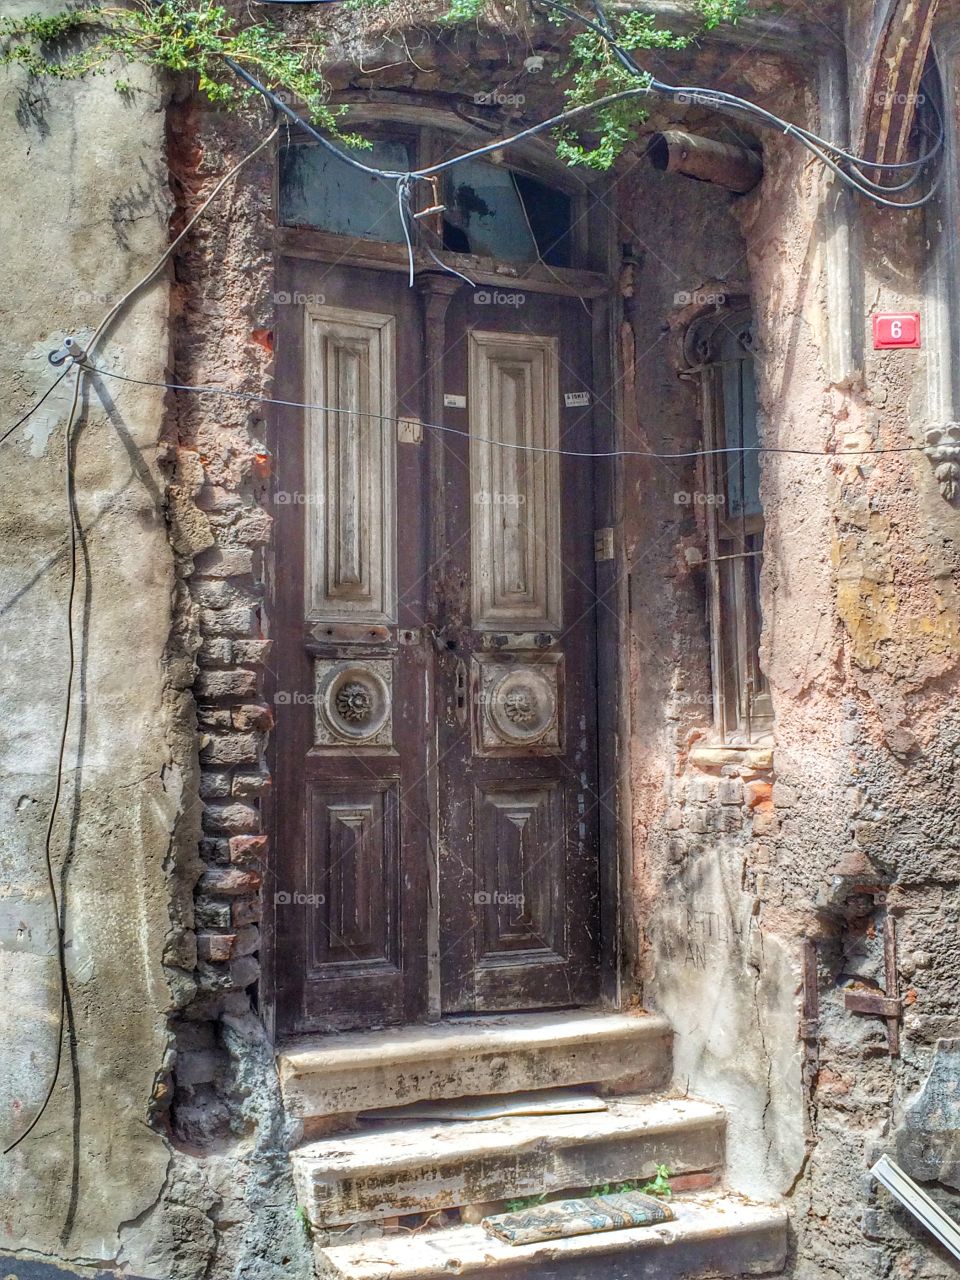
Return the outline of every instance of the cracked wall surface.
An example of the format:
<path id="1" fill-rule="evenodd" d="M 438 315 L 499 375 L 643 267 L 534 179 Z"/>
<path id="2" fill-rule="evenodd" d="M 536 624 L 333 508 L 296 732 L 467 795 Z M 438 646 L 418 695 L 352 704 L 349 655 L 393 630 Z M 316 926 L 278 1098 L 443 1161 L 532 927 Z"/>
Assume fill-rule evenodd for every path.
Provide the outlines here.
<path id="1" fill-rule="evenodd" d="M 789 1275 L 807 1280 L 878 1274 L 940 1280 L 955 1272 L 865 1175 L 874 1157 L 889 1150 L 956 1215 L 958 917 L 957 510 L 943 500 L 927 458 L 915 452 L 872 461 L 766 454 L 761 471 L 767 523 L 762 652 L 777 715 L 773 747 L 731 755 L 712 734 L 705 578 L 686 552 L 706 546 L 702 507 L 675 500 L 705 483 L 694 461 L 627 463 L 623 536 L 629 576 L 631 846 L 624 869 L 630 989 L 674 1022 L 678 1086 L 727 1107 L 730 1181 L 746 1191 L 787 1196 L 795 1232 Z M 272 559 L 268 466 L 257 405 L 114 384 L 95 382 L 76 448 L 82 524 L 77 681 L 54 863 L 57 878 L 67 857 L 67 952 L 77 1047 L 41 1125 L 0 1167 L 0 1247 L 73 1262 L 116 1261 L 136 1274 L 182 1280 L 309 1275 L 286 1152 L 298 1134 L 283 1114 L 268 1034 L 258 1010 L 261 893 L 271 884 L 264 815 L 270 709 L 263 700 Z M 763 442 L 820 450 L 916 444 L 930 416 L 930 349 L 854 358 L 837 376 L 835 193 L 789 138 L 764 136 L 765 183 L 742 199 L 626 160 L 612 193 L 618 239 L 631 249 L 619 327 L 624 425 L 632 446 L 666 452 L 696 450 L 701 435 L 694 387 L 678 378 L 677 342 L 691 291 L 749 293 L 757 317 Z M 0 334 L 0 367 L 11 421 L 50 381 L 46 355 L 67 332 L 87 333 L 269 125 L 259 107 L 234 118 L 204 107 L 181 85 L 171 100 L 144 74 L 127 100 L 106 81 L 43 90 L 5 71 L 0 106 L 15 122 L 0 169 L 20 203 L 4 205 L 19 259 L 3 259 L 3 297 L 29 296 Z M 0 1114 L 12 1138 L 41 1103 L 54 1051 L 58 999 L 52 918 L 42 861 L 64 684 L 68 525 L 63 487 L 66 382 L 1 450 L 5 659 L 18 678 L 6 693 L 2 740 L 7 818 L 0 848 L 0 976 L 3 991 Z M 274 311 L 269 152 L 242 172 L 176 255 L 171 273 L 138 299 L 100 351 L 105 369 L 270 394 Z M 443 48 L 411 20 L 415 60 L 385 57 L 382 32 L 365 44 L 340 15 L 295 14 L 291 30 L 331 23 L 330 72 L 336 86 L 440 94 L 483 92 L 509 74 L 517 53 L 497 30 L 453 35 Z M 855 326 L 874 308 L 926 310 L 931 270 L 923 215 L 885 215 L 858 205 L 852 227 L 856 252 L 848 303 Z M 722 76 L 769 107 L 826 128 L 812 66 L 765 50 L 734 59 L 709 48 L 676 64 L 710 83 Z M 883 987 L 883 921 L 896 918 L 904 1013 L 901 1057 L 890 1058 L 883 1022 L 847 1012 L 845 993 Z M 803 941 L 817 946 L 820 1025 L 813 1070 L 799 1036 Z M 710 117 L 664 108 L 650 124 L 711 129 Z M 836 870 L 846 857 L 883 893 L 865 893 Z M 554 104 L 547 80 L 531 89 L 529 112 Z"/>
<path id="2" fill-rule="evenodd" d="M 752 1191 L 787 1194 L 796 1238 L 789 1274 L 817 1279 L 876 1274 L 947 1277 L 954 1264 L 867 1176 L 880 1152 L 905 1155 L 905 1165 L 956 1216 L 951 1169 L 960 1114 L 950 1081 L 960 997 L 955 963 L 960 825 L 954 769 L 957 752 L 957 510 L 942 498 L 928 458 L 916 450 L 874 459 L 763 455 L 761 487 L 766 517 L 762 660 L 773 690 L 776 724 L 772 751 L 720 751 L 709 722 L 704 573 L 683 552 L 706 546 L 702 516 L 691 505 L 671 512 L 669 490 L 651 469 L 628 471 L 626 511 L 633 605 L 633 888 L 642 924 L 636 959 L 647 1004 L 666 1012 L 677 1029 L 678 1083 L 728 1108 L 730 1180 Z M 766 136 L 764 185 L 751 196 L 732 200 L 719 191 L 689 197 L 678 178 L 645 178 L 633 201 L 636 253 L 651 245 L 638 286 L 654 307 L 643 334 L 680 323 L 672 290 L 749 290 L 757 321 L 762 443 L 836 452 L 921 445 L 932 414 L 929 360 L 939 357 L 930 306 L 934 268 L 924 215 L 885 214 L 858 200 L 852 218 L 853 264 L 831 243 L 833 191 L 792 143 Z M 675 450 L 695 445 L 696 399 L 665 380 L 663 359 L 638 334 L 637 391 L 643 436 Z M 846 994 L 885 990 L 883 932 L 888 915 L 895 922 L 903 1013 L 901 1055 L 890 1057 L 884 1020 L 849 1012 Z M 869 348 L 869 312 L 921 310 L 929 326 L 924 350 L 880 353 Z M 843 319 L 830 300 L 831 274 L 851 267 L 850 319 L 862 347 L 840 381 L 831 371 L 830 346 Z M 816 944 L 820 1009 L 818 1060 L 809 1073 L 800 1036 L 803 941 Z M 823 129 L 816 95 L 802 78 L 781 77 L 762 100 L 773 109 Z M 692 466 L 674 475 L 675 489 L 696 492 L 704 481 Z M 714 233 L 691 253 L 687 238 L 708 221 Z M 748 89 L 763 92 L 756 67 L 740 71 Z"/>
<path id="3" fill-rule="evenodd" d="M 174 583 L 156 449 L 163 394 L 103 379 L 88 384 L 72 434 L 79 524 L 77 587 L 73 607 L 76 664 L 61 799 L 52 838 L 52 872 L 64 913 L 69 996 L 60 1075 L 49 1105 L 29 1138 L 0 1160 L 0 1250 L 94 1262 L 116 1258 L 120 1225 L 143 1214 L 161 1192 L 170 1159 L 166 1144 L 147 1119 L 167 1047 L 170 995 L 162 961 L 170 924 L 169 848 L 190 787 L 169 740 L 163 673 Z M 4 706 L 0 736 L 0 786 L 4 816 L 0 854 L 0 1145 L 7 1146 L 29 1126 L 49 1089 L 55 1062 L 60 1005 L 55 918 L 44 861 L 45 830 L 52 806 L 68 667 L 69 517 L 65 491 L 66 425 L 75 382 L 73 374 L 0 449 Z M 5 252 L 0 268 L 4 318 L 0 341 L 4 429 L 31 405 L 58 373 L 46 360 L 69 333 L 84 338 L 166 247 L 170 208 L 163 136 L 163 97 L 154 79 L 135 68 L 127 102 L 105 81 L 42 87 L 7 68 L 0 77 L 0 111 L 5 122 L 2 173 Z M 98 352 L 103 368 L 161 379 L 167 354 L 167 293 L 163 281 L 137 298 Z M 7 6 L 5 13 L 36 11 L 34 2 Z"/>

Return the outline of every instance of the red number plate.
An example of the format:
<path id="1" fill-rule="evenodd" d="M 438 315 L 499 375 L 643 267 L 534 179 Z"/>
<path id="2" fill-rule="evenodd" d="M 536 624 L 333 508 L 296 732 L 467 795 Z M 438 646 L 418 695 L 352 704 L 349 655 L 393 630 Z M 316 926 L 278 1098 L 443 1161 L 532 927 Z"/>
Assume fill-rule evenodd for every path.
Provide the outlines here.
<path id="1" fill-rule="evenodd" d="M 921 347 L 920 334 L 920 313 L 879 313 L 872 316 L 874 348 L 878 350 L 892 348 L 917 348 Z"/>

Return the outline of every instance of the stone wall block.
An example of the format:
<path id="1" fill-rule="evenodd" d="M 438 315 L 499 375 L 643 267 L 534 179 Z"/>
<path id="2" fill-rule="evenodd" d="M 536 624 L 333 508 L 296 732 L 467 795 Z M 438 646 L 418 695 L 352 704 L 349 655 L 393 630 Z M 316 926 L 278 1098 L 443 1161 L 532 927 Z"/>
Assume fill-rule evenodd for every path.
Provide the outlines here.
<path id="1" fill-rule="evenodd" d="M 206 635 L 233 637 L 256 637 L 259 627 L 256 609 L 242 604 L 220 609 L 202 608 L 200 616 L 201 631 Z"/>
<path id="2" fill-rule="evenodd" d="M 265 704 L 247 704 L 232 710 L 232 722 L 235 729 L 242 731 L 247 731 L 252 729 L 267 733 L 274 726 L 274 720 L 271 708 Z"/>
<path id="3" fill-rule="evenodd" d="M 207 894 L 202 894 L 195 897 L 194 908 L 196 924 L 202 928 L 229 928 L 232 922 L 231 903 L 214 900 Z"/>
<path id="4" fill-rule="evenodd" d="M 256 925 L 252 924 L 241 927 L 235 936 L 234 956 L 241 957 L 253 954 L 258 950 L 260 943 L 260 930 Z"/>
<path id="5" fill-rule="evenodd" d="M 227 798 L 231 793 L 231 775 L 228 771 L 220 770 L 202 770 L 199 787 L 201 798 L 206 799 L 220 799 Z"/>
<path id="6" fill-rule="evenodd" d="M 232 921 L 234 926 L 239 927 L 249 924 L 259 923 L 262 915 L 262 909 L 259 899 L 242 899 L 234 902 L 232 909 Z"/>
<path id="7" fill-rule="evenodd" d="M 200 750 L 200 761 L 204 763 L 227 765 L 259 763 L 262 749 L 261 739 L 258 735 L 251 733 L 232 733 L 211 735 Z"/>
<path id="8" fill-rule="evenodd" d="M 200 553 L 195 559 L 195 574 L 218 578 L 246 577 L 253 572 L 253 551 L 246 547 L 230 545 L 217 545 Z"/>
<path id="9" fill-rule="evenodd" d="M 205 484 L 196 495 L 196 505 L 201 511 L 210 512 L 232 512 L 243 506 L 243 499 L 235 492 L 220 486 Z"/>
<path id="10" fill-rule="evenodd" d="M 191 597 L 203 607 L 220 610 L 233 606 L 250 602 L 250 595 L 228 578 L 201 578 L 193 577 L 190 581 Z"/>
<path id="11" fill-rule="evenodd" d="M 207 804 L 203 816 L 203 825 L 205 830 L 233 834 L 258 832 L 260 828 L 260 814 L 258 809 L 250 805 L 239 803 L 225 804 Z M 230 852 L 225 850 L 228 858 Z"/>
<path id="12" fill-rule="evenodd" d="M 245 988 L 258 980 L 260 975 L 260 967 L 258 962 L 251 954 L 236 958 L 230 966 L 230 975 L 231 985 L 236 988 Z"/>
<path id="13" fill-rule="evenodd" d="M 256 546 L 264 545 L 270 542 L 273 519 L 263 508 L 247 508 L 241 516 L 232 523 L 227 533 L 231 543 L 238 543 Z"/>
<path id="14" fill-rule="evenodd" d="M 759 780 L 746 783 L 744 795 L 745 802 L 750 809 L 764 808 L 772 806 L 772 794 L 773 788 L 771 782 L 764 780 Z"/>
<path id="15" fill-rule="evenodd" d="M 261 884 L 261 874 L 255 869 L 231 866 L 227 867 L 208 867 L 201 877 L 200 884 L 201 891 L 205 894 L 229 896 L 247 895 L 258 891 Z"/>
<path id="16" fill-rule="evenodd" d="M 211 864 L 228 864 L 230 860 L 228 840 L 221 838 L 212 838 L 208 836 L 200 840 L 200 854 L 204 861 Z"/>
<path id="17" fill-rule="evenodd" d="M 265 770 L 258 771 L 237 771 L 234 775 L 232 781 L 232 794 L 237 797 L 252 797 L 261 795 L 270 788 L 272 780 L 269 773 Z"/>
<path id="18" fill-rule="evenodd" d="M 231 837 L 229 841 L 230 859 L 235 865 L 244 866 L 255 865 L 262 862 L 266 857 L 268 846 L 268 836 L 262 835 L 239 835 Z"/>
<path id="19" fill-rule="evenodd" d="M 711 803 L 716 795 L 717 781 L 708 777 L 694 777 L 689 780 L 688 789 L 688 801 L 701 803 Z"/>
<path id="20" fill-rule="evenodd" d="M 231 664 L 233 660 L 233 641 L 223 637 L 207 637 L 202 642 L 198 651 L 198 661 L 201 666 L 223 666 Z"/>
<path id="21" fill-rule="evenodd" d="M 206 706 L 200 705 L 197 709 L 197 722 L 202 728 L 217 729 L 230 729 L 232 725 L 232 717 L 229 708 Z"/>
<path id="22" fill-rule="evenodd" d="M 720 779 L 718 786 L 718 798 L 721 805 L 741 805 L 743 801 L 743 786 L 739 778 L 724 777 Z"/>
<path id="23" fill-rule="evenodd" d="M 237 933 L 214 933 L 205 931 L 197 934 L 197 954 L 199 959 L 204 961 L 227 962 L 233 957 L 237 940 Z"/>
<path id="24" fill-rule="evenodd" d="M 248 699 L 256 696 L 258 692 L 258 676 L 256 672 L 247 668 L 235 668 L 227 670 L 206 670 L 199 673 L 195 686 L 197 698 L 223 699 L 227 698 Z"/>
<path id="25" fill-rule="evenodd" d="M 254 639 L 238 639 L 233 642 L 233 650 L 236 662 L 262 665 L 266 662 L 272 647 L 272 640 L 267 638 L 258 638 Z"/>
<path id="26" fill-rule="evenodd" d="M 696 809 L 688 810 L 686 817 L 686 826 L 688 830 L 696 834 L 704 834 L 709 830 L 708 811 L 702 807 Z"/>

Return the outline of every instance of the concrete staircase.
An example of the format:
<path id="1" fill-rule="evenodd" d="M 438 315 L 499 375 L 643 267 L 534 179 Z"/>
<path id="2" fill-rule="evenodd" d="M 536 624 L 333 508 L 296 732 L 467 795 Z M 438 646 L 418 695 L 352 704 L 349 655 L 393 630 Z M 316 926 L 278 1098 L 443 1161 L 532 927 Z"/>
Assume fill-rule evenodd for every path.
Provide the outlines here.
<path id="1" fill-rule="evenodd" d="M 316 1240 L 318 1276 L 342 1280 L 427 1280 L 489 1273 L 513 1280 L 616 1280 L 648 1274 L 660 1280 L 771 1275 L 783 1269 L 786 1249 L 786 1214 L 780 1206 L 750 1202 L 722 1187 L 725 1118 L 721 1109 L 705 1102 L 670 1096 L 671 1031 L 658 1016 L 574 1012 L 454 1019 L 437 1025 L 331 1036 L 288 1043 L 277 1059 L 286 1105 L 304 1124 L 304 1142 L 292 1153 L 296 1189 Z M 659 1226 L 608 1232 L 525 1246 L 503 1245 L 478 1225 L 482 1216 L 524 1197 L 560 1198 L 593 1188 L 651 1179 L 660 1163 L 669 1168 L 676 1221 Z"/>

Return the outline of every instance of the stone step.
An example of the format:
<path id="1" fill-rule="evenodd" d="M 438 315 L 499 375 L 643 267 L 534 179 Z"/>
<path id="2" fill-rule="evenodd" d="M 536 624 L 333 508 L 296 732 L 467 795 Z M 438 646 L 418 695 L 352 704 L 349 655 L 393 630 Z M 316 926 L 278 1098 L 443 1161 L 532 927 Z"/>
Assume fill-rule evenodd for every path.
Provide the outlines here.
<path id="1" fill-rule="evenodd" d="M 510 1116 L 494 1120 L 442 1121 L 366 1126 L 359 1132 L 308 1144 L 291 1153 L 298 1200 L 316 1229 L 486 1202 L 652 1178 L 661 1163 L 673 1174 L 718 1170 L 723 1161 L 723 1110 L 702 1101 L 612 1097 L 607 1111 L 588 1111 L 570 1115 Z"/>
<path id="2" fill-rule="evenodd" d="M 608 1110 L 560 1115 L 515 1116 L 479 1121 L 428 1121 L 366 1125 L 358 1132 L 305 1145 L 291 1154 L 299 1201 L 315 1229 L 474 1204 L 652 1178 L 659 1163 L 666 1164 L 672 1175 L 719 1170 L 723 1160 L 724 1116 L 721 1108 L 689 1099 L 609 1098 Z"/>
<path id="3" fill-rule="evenodd" d="M 284 1100 L 290 1114 L 304 1118 L 341 1116 L 428 1099 L 455 1098 L 592 1083 L 608 1084 L 635 1091 L 664 1088 L 672 1073 L 672 1034 L 666 1019 L 652 1015 L 579 1011 L 458 1018 L 435 1024 L 304 1038 L 285 1044 L 277 1055 Z"/>
<path id="4" fill-rule="evenodd" d="M 417 1235 L 391 1236 L 358 1244 L 346 1244 L 317 1250 L 318 1274 L 325 1280 L 447 1280 L 451 1277 L 500 1277 L 504 1280 L 634 1280 L 641 1275 L 663 1280 L 690 1280 L 711 1277 L 738 1277 L 778 1273 L 785 1264 L 787 1241 L 787 1215 L 783 1207 L 752 1202 L 728 1193 L 701 1193 L 695 1196 L 678 1196 L 671 1202 L 678 1219 L 662 1225 L 600 1233 L 515 1247 L 493 1238 L 481 1225 L 449 1227 Z"/>

